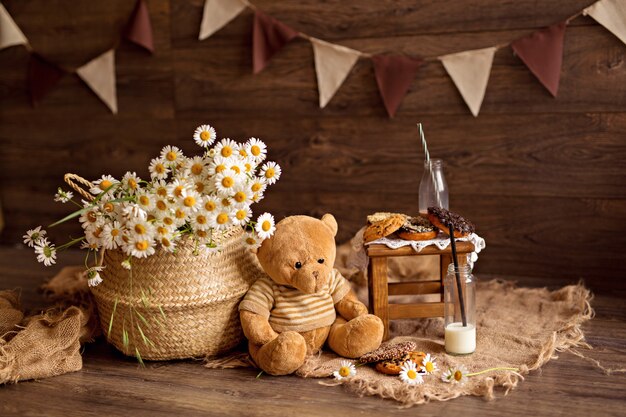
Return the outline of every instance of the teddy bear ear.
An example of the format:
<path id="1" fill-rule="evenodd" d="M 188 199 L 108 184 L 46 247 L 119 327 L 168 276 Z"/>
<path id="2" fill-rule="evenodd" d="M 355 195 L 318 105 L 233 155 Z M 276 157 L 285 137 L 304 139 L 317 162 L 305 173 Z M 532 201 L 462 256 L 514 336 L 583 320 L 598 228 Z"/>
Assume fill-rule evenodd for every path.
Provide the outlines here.
<path id="1" fill-rule="evenodd" d="M 336 220 L 332 214 L 328 213 L 323 215 L 321 221 L 330 229 L 333 234 L 333 236 L 336 236 L 338 229 L 338 225 Z"/>

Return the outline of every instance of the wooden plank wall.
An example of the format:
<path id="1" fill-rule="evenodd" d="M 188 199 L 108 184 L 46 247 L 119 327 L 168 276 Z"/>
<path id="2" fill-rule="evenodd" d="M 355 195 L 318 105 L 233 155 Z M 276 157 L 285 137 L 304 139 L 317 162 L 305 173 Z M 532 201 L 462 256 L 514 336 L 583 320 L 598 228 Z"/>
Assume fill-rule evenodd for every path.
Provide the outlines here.
<path id="1" fill-rule="evenodd" d="M 148 162 L 164 144 L 175 144 L 190 152 L 196 150 L 190 139 L 194 127 L 203 122 L 214 124 L 220 135 L 243 140 L 255 134 L 270 144 L 270 156 L 284 167 L 283 179 L 268 194 L 258 210 L 270 210 L 277 215 L 335 213 L 340 225 L 339 242 L 347 239 L 361 226 L 367 213 L 380 210 L 416 212 L 422 156 L 414 125 L 423 121 L 432 155 L 444 159 L 451 193 L 451 208 L 474 220 L 489 246 L 479 259 L 478 271 L 507 275 L 526 275 L 550 278 L 585 279 L 595 290 L 624 289 L 626 234 L 626 47 L 615 37 L 588 17 L 578 17 L 566 31 L 563 73 L 558 99 L 552 99 L 509 48 L 497 52 L 480 117 L 473 118 L 440 63 L 423 66 L 393 121 L 387 118 L 375 84 L 371 61 L 361 60 L 326 110 L 319 110 L 311 46 L 299 39 L 280 52 L 261 75 L 251 75 L 251 12 L 245 12 L 208 41 L 196 40 L 204 0 L 148 0 L 157 50 L 152 57 L 130 43 L 122 43 L 116 55 L 119 115 L 113 116 L 76 76 L 66 76 L 38 108 L 30 108 L 26 87 L 27 52 L 21 46 L 0 51 L 0 191 L 8 226 L 0 238 L 3 244 L 16 244 L 25 229 L 60 217 L 66 208 L 51 201 L 64 173 L 71 170 L 92 179 L 105 172 L 119 176 L 130 169 L 146 176 Z M 415 0 L 294 0 L 284 1 L 256 0 L 255 4 L 291 26 L 308 34 L 371 53 L 393 52 L 429 56 L 483 47 L 511 40 L 576 13 L 594 0 L 487 1 Z M 56 63 L 76 67 L 100 53 L 115 41 L 134 5 L 126 0 L 102 1 L 72 0 L 5 0 L 6 6 L 38 52 Z M 72 229 L 63 226 L 54 233 L 59 239 Z"/>

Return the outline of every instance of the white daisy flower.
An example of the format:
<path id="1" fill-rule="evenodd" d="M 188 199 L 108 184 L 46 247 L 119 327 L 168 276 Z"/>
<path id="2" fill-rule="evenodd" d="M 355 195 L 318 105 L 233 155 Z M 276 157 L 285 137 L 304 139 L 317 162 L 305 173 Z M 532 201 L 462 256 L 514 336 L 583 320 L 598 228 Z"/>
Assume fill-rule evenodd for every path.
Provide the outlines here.
<path id="1" fill-rule="evenodd" d="M 177 199 L 182 199 L 188 194 L 186 193 L 193 189 L 193 183 L 186 179 L 176 179 L 168 185 L 168 191 L 169 195 Z"/>
<path id="2" fill-rule="evenodd" d="M 144 258 L 152 255 L 155 251 L 154 244 L 154 240 L 151 238 L 147 238 L 142 235 L 135 235 L 130 237 L 128 243 L 124 247 L 125 252 L 128 254 L 138 258 Z"/>
<path id="3" fill-rule="evenodd" d="M 229 158 L 222 157 L 221 155 L 216 155 L 213 159 L 208 166 L 208 173 L 210 176 L 214 176 L 226 170 L 233 160 Z"/>
<path id="4" fill-rule="evenodd" d="M 123 238 L 124 236 L 124 232 L 121 225 L 119 221 L 115 220 L 112 222 L 104 224 L 103 229 L 101 235 L 102 247 L 108 250 L 112 250 L 122 246 L 124 242 Z"/>
<path id="5" fill-rule="evenodd" d="M 225 230 L 232 226 L 232 212 L 223 206 L 218 209 L 208 214 L 209 225 L 211 229 L 220 230 Z"/>
<path id="6" fill-rule="evenodd" d="M 245 145 L 241 146 L 240 144 L 239 148 L 238 153 L 237 153 L 240 159 L 243 160 L 247 159 L 249 156 L 248 152 L 245 147 Z"/>
<path id="7" fill-rule="evenodd" d="M 435 362 L 435 358 L 430 355 L 431 354 L 426 354 L 419 369 L 423 372 L 427 374 L 432 374 L 436 371 L 438 370 L 437 364 Z"/>
<path id="8" fill-rule="evenodd" d="M 56 194 L 55 193 L 54 201 L 57 202 L 66 203 L 72 199 L 74 194 L 70 191 L 65 191 L 63 190 L 59 187 Z"/>
<path id="9" fill-rule="evenodd" d="M 134 219 L 127 223 L 128 232 L 132 238 L 137 238 L 152 239 L 156 232 L 154 225 L 146 220 L 140 219 Z"/>
<path id="10" fill-rule="evenodd" d="M 213 196 L 208 196 L 204 198 L 203 204 L 203 208 L 206 212 L 210 213 L 215 211 L 218 207 L 220 204 L 220 200 Z"/>
<path id="11" fill-rule="evenodd" d="M 418 371 L 416 365 L 412 360 L 407 360 L 401 367 L 401 371 L 399 375 L 400 379 L 404 382 L 410 385 L 419 384 L 424 383 L 422 375 Z"/>
<path id="12" fill-rule="evenodd" d="M 253 158 L 247 158 L 246 160 L 242 161 L 244 165 L 244 172 L 250 176 L 252 175 L 252 173 L 256 170 L 257 164 L 251 159 Z"/>
<path id="13" fill-rule="evenodd" d="M 255 177 L 250 184 L 250 190 L 255 194 L 259 193 L 262 194 L 264 193 L 267 187 L 267 180 L 263 177 Z"/>
<path id="14" fill-rule="evenodd" d="M 90 192 L 95 195 L 97 195 L 109 189 L 120 182 L 110 175 L 104 175 L 99 179 L 93 182 L 93 187 L 90 188 Z"/>
<path id="15" fill-rule="evenodd" d="M 129 259 L 125 259 L 127 260 L 122 261 L 121 264 L 122 267 L 127 270 L 131 270 L 132 268 L 131 260 Z"/>
<path id="16" fill-rule="evenodd" d="M 102 266 L 96 266 L 89 268 L 86 272 L 86 273 L 88 280 L 88 286 L 90 287 L 94 287 L 98 285 L 103 282 L 103 280 L 100 275 L 99 272 L 103 270 L 106 267 Z"/>
<path id="17" fill-rule="evenodd" d="M 163 198 L 167 197 L 169 193 L 168 189 L 168 185 L 166 181 L 162 180 L 157 180 L 152 182 L 152 187 L 153 193 L 157 195 L 159 197 Z"/>
<path id="18" fill-rule="evenodd" d="M 267 148 L 266 144 L 262 141 L 256 138 L 252 137 L 245 143 L 245 148 L 248 154 L 258 163 L 263 161 L 266 157 L 267 152 Z"/>
<path id="19" fill-rule="evenodd" d="M 166 179 L 170 171 L 166 164 L 165 160 L 158 158 L 153 158 L 149 166 L 149 170 L 150 174 L 153 179 L 163 180 Z"/>
<path id="20" fill-rule="evenodd" d="M 88 224 L 92 224 L 98 221 L 98 220 L 101 216 L 101 214 L 98 209 L 97 207 L 92 207 L 92 208 L 82 213 L 80 217 L 79 216 L 79 221 L 84 229 Z"/>
<path id="21" fill-rule="evenodd" d="M 220 173 L 215 176 L 215 185 L 217 190 L 219 194 L 224 195 L 231 195 L 238 181 L 238 176 L 236 172 L 228 169 Z"/>
<path id="22" fill-rule="evenodd" d="M 160 218 L 170 212 L 170 205 L 168 199 L 156 195 L 151 197 L 154 199 L 154 207 L 152 210 L 152 212 L 156 218 Z"/>
<path id="23" fill-rule="evenodd" d="M 190 175 L 197 177 L 202 177 L 206 175 L 207 166 L 206 168 L 206 162 L 203 158 L 199 156 L 195 156 L 189 160 L 189 163 L 188 167 Z"/>
<path id="24" fill-rule="evenodd" d="M 190 212 L 194 212 L 198 210 L 202 205 L 202 198 L 197 192 L 193 191 L 187 191 L 185 196 L 181 201 L 180 205 L 185 211 Z"/>
<path id="25" fill-rule="evenodd" d="M 282 172 L 280 167 L 277 163 L 273 162 L 267 162 L 262 166 L 260 175 L 265 178 L 268 184 L 271 185 L 275 183 L 280 179 L 281 172 Z"/>
<path id="26" fill-rule="evenodd" d="M 204 254 L 211 254 L 217 252 L 221 251 L 220 250 L 216 243 L 211 241 L 212 242 L 200 244 L 198 246 L 198 252 L 200 252 Z"/>
<path id="27" fill-rule="evenodd" d="M 99 248 L 103 246 L 102 235 L 104 227 L 104 222 L 105 221 L 101 220 L 95 223 L 88 224 L 85 229 L 85 238 L 88 243 L 93 246 Z"/>
<path id="28" fill-rule="evenodd" d="M 164 224 L 166 226 L 170 228 L 176 228 L 180 224 L 175 217 L 175 215 L 174 211 L 170 211 L 162 216 L 163 217 L 159 217 L 160 222 Z"/>
<path id="29" fill-rule="evenodd" d="M 182 158 L 184 156 L 182 152 L 178 147 L 169 145 L 163 148 L 161 152 L 160 157 L 168 166 L 172 166 L 172 164 L 178 164 Z"/>
<path id="30" fill-rule="evenodd" d="M 250 249 L 256 249 L 261 246 L 262 241 L 254 231 L 249 231 L 244 233 L 244 242 L 246 246 Z"/>
<path id="31" fill-rule="evenodd" d="M 39 239 L 36 243 L 34 247 L 35 252 L 37 256 L 37 261 L 44 264 L 46 266 L 50 266 L 56 263 L 56 249 L 54 244 L 50 243 L 47 238 L 44 237 Z"/>
<path id="32" fill-rule="evenodd" d="M 153 195 L 150 191 L 144 189 L 138 192 L 136 200 L 138 206 L 146 212 L 153 210 L 155 208 L 156 200 Z"/>
<path id="33" fill-rule="evenodd" d="M 198 244 L 201 245 L 205 245 L 212 242 L 212 232 L 210 229 L 206 230 L 202 230 L 198 229 L 194 230 L 194 234 L 198 240 Z"/>
<path id="34" fill-rule="evenodd" d="M 468 371 L 464 365 L 460 365 L 454 368 L 450 368 L 442 374 L 442 381 L 447 382 L 453 383 L 457 383 L 461 385 L 467 382 L 467 377 Z"/>
<path id="35" fill-rule="evenodd" d="M 85 240 L 81 244 L 80 249 L 85 249 L 93 251 L 95 251 L 99 249 L 99 246 L 95 244 L 91 244 Z"/>
<path id="36" fill-rule="evenodd" d="M 246 205 L 250 203 L 254 194 L 248 185 L 240 183 L 234 187 L 232 197 L 236 205 Z"/>
<path id="37" fill-rule="evenodd" d="M 189 222 L 194 230 L 206 230 L 210 228 L 209 221 L 206 211 L 202 210 L 191 214 Z"/>
<path id="38" fill-rule="evenodd" d="M 216 138 L 216 132 L 214 128 L 209 125 L 201 125 L 194 131 L 193 138 L 196 143 L 200 146 L 206 148 L 214 142 Z"/>
<path id="39" fill-rule="evenodd" d="M 127 203 L 122 210 L 122 215 L 128 219 L 131 220 L 137 219 L 142 220 L 147 220 L 147 215 L 146 211 L 141 208 L 138 204 L 132 203 Z"/>
<path id="40" fill-rule="evenodd" d="M 258 217 L 257 222 L 255 229 L 259 237 L 263 239 L 267 239 L 271 237 L 275 230 L 275 224 L 274 217 L 269 213 L 264 213 Z"/>
<path id="41" fill-rule="evenodd" d="M 133 195 L 139 190 L 140 186 L 141 179 L 137 175 L 135 172 L 128 171 L 123 177 L 121 183 L 122 181 L 122 187 L 129 193 L 127 194 Z"/>
<path id="42" fill-rule="evenodd" d="M 158 236 L 157 240 L 161 247 L 168 252 L 169 252 L 173 253 L 176 249 L 176 241 L 172 240 L 171 236 Z"/>
<path id="43" fill-rule="evenodd" d="M 231 159 L 228 168 L 235 172 L 240 176 L 244 176 L 246 172 L 245 164 L 245 160 L 239 160 Z"/>
<path id="44" fill-rule="evenodd" d="M 216 154 L 221 156 L 225 158 L 228 158 L 237 153 L 239 148 L 239 145 L 231 139 L 227 138 L 223 139 L 214 147 Z"/>
<path id="45" fill-rule="evenodd" d="M 211 192 L 211 187 L 210 187 L 208 182 L 200 178 L 197 178 L 193 183 L 193 190 L 194 190 L 198 193 L 203 194 L 207 194 Z"/>
<path id="46" fill-rule="evenodd" d="M 242 226 L 246 225 L 249 221 L 251 217 L 252 213 L 249 206 L 242 206 L 240 207 L 236 207 L 233 211 L 233 218 L 232 220 L 234 224 L 237 224 Z"/>
<path id="47" fill-rule="evenodd" d="M 356 368 L 354 364 L 350 361 L 342 360 L 340 368 L 336 371 L 333 372 L 335 379 L 340 380 L 352 377 L 356 374 Z"/>
<path id="48" fill-rule="evenodd" d="M 34 229 L 28 230 L 24 236 L 23 234 L 23 243 L 30 247 L 34 247 L 39 241 L 45 237 L 47 233 L 46 230 L 42 230 L 42 226 L 39 226 Z"/>
<path id="49" fill-rule="evenodd" d="M 186 210 L 179 206 L 174 210 L 174 214 L 173 216 L 174 220 L 174 224 L 177 228 L 181 226 L 187 222 L 189 216 L 188 215 L 187 210 Z"/>

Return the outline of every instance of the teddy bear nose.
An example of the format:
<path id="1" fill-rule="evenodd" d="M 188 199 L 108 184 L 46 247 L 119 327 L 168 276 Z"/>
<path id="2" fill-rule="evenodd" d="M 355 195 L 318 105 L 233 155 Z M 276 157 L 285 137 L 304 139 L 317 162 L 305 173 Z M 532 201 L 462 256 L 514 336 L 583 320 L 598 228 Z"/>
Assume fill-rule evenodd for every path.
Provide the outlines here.
<path id="1" fill-rule="evenodd" d="M 317 271 L 313 271 L 313 273 L 312 273 L 315 279 L 316 277 L 316 280 L 319 276 L 319 272 Z"/>

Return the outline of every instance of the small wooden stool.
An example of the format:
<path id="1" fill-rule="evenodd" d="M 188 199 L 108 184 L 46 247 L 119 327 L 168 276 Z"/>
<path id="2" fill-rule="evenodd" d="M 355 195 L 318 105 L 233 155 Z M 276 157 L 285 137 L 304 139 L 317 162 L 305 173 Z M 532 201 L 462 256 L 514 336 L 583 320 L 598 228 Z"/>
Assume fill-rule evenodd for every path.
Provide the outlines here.
<path id="1" fill-rule="evenodd" d="M 443 287 L 448 265 L 452 262 L 452 251 L 450 246 L 442 250 L 434 245 L 427 246 L 417 253 L 412 247 L 407 246 L 396 249 L 391 249 L 384 245 L 370 245 L 366 248 L 369 259 L 368 274 L 369 306 L 370 312 L 377 316 L 384 322 L 384 335 L 383 340 L 387 340 L 389 336 L 389 319 L 416 318 L 443 317 L 444 313 Z M 440 259 L 440 273 L 439 279 L 427 281 L 388 283 L 388 266 L 387 261 L 388 257 L 405 256 L 423 256 L 425 255 L 438 255 Z M 389 304 L 388 295 L 422 295 L 425 294 L 441 294 L 439 302 L 404 304 Z M 462 265 L 466 264 L 467 254 L 475 251 L 472 242 L 456 241 L 458 264 Z"/>

